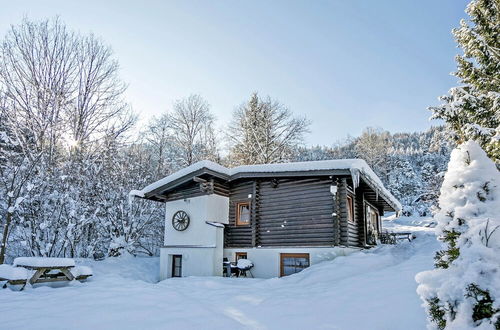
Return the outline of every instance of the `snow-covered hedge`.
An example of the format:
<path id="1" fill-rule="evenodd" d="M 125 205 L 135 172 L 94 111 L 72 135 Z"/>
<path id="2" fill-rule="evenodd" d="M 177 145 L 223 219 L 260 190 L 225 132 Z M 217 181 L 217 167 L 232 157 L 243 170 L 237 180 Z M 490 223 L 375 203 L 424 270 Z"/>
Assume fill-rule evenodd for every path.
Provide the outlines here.
<path id="1" fill-rule="evenodd" d="M 417 274 L 416 279 L 419 284 L 417 291 L 423 300 L 431 322 L 431 328 L 446 329 L 463 329 L 477 327 L 481 329 L 500 329 L 500 173 L 494 164 L 476 142 L 470 141 L 461 145 L 451 153 L 451 157 L 441 190 L 439 201 L 439 210 L 435 217 L 438 223 L 437 233 L 444 242 L 445 246 L 443 250 L 438 252 L 435 258 L 436 269 Z"/>

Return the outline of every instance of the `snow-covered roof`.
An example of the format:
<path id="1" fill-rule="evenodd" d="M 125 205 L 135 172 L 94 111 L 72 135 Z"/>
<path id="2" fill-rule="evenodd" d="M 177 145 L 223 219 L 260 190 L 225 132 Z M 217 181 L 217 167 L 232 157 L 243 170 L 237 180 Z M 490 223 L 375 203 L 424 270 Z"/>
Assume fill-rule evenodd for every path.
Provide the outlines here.
<path id="1" fill-rule="evenodd" d="M 322 171 L 333 171 L 344 170 L 349 172 L 353 180 L 355 189 L 359 184 L 361 177 L 379 194 L 387 200 L 396 211 L 401 210 L 401 205 L 397 199 L 384 187 L 382 182 L 364 160 L 360 159 L 337 159 L 333 160 L 313 161 L 302 162 L 280 163 L 270 164 L 244 165 L 231 168 L 227 168 L 219 164 L 206 160 L 200 161 L 176 172 L 145 187 L 141 190 L 134 190 L 130 192 L 130 196 L 144 197 L 149 193 L 197 171 L 205 169 L 219 174 L 230 179 L 235 176 L 239 176 L 243 174 L 258 173 L 299 172 Z"/>

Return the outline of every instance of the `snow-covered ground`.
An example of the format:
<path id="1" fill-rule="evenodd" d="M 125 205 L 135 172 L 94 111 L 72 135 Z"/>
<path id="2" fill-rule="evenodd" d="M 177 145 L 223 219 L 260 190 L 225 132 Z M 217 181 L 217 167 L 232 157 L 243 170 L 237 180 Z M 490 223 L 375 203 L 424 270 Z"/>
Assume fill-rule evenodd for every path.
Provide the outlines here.
<path id="1" fill-rule="evenodd" d="M 439 248 L 431 227 L 425 227 L 429 220 L 404 218 L 389 222 L 385 221 L 384 225 L 391 230 L 414 231 L 418 237 L 411 243 L 406 242 L 393 246 L 384 246 L 318 264 L 299 273 L 285 278 L 261 279 L 198 277 L 169 279 L 158 283 L 158 259 L 125 257 L 96 261 L 78 261 L 93 267 L 94 277 L 86 283 L 76 282 L 57 287 L 42 285 L 20 291 L 0 290 L 0 329 L 231 329 L 426 329 L 426 317 L 416 290 L 415 273 L 432 268 L 434 252 Z"/>

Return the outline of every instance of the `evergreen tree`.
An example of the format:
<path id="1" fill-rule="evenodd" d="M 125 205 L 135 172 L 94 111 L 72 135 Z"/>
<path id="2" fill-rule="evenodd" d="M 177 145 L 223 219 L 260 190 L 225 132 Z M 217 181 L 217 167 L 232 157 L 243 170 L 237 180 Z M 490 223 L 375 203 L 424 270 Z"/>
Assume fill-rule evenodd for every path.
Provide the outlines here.
<path id="1" fill-rule="evenodd" d="M 445 245 L 443 250 L 436 254 L 435 270 L 419 273 L 416 280 L 420 284 L 417 291 L 425 303 L 433 327 L 441 329 L 462 329 L 482 326 L 481 329 L 500 329 L 500 309 L 498 305 L 500 298 L 500 277 L 498 273 L 500 265 L 500 173 L 494 164 L 476 142 L 470 141 L 461 145 L 451 153 L 451 157 L 441 190 L 439 201 L 439 210 L 435 215 L 438 225 L 436 229 Z"/>
<path id="2" fill-rule="evenodd" d="M 454 36 L 459 46 L 463 51 L 463 55 L 456 55 L 457 71 L 453 74 L 458 77 L 463 85 L 451 89 L 448 95 L 440 97 L 444 104 L 430 108 L 433 113 L 432 119 L 443 119 L 454 133 L 455 140 L 460 143 L 472 139 L 477 140 L 495 162 L 500 163 L 500 34 L 499 30 L 500 18 L 500 4 L 498 0 L 473 0 L 468 6 L 466 10 L 470 17 L 470 23 L 464 20 L 460 21 L 460 27 L 453 30 Z"/>
<path id="3" fill-rule="evenodd" d="M 276 163 L 291 160 L 299 145 L 302 143 L 304 134 L 308 131 L 309 121 L 305 118 L 294 118 L 289 110 L 280 103 L 269 98 L 262 99 L 254 92 L 248 102 L 240 106 L 234 113 L 233 120 L 230 126 L 228 138 L 231 142 L 231 153 L 230 157 L 232 165 L 251 164 Z"/>

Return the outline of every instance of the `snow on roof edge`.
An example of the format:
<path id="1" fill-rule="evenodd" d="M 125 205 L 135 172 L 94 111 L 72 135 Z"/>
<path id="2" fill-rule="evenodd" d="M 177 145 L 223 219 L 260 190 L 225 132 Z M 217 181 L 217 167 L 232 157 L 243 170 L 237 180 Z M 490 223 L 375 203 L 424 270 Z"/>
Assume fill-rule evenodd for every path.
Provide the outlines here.
<path id="1" fill-rule="evenodd" d="M 223 166 L 211 161 L 207 160 L 203 160 L 186 167 L 167 176 L 145 187 L 141 190 L 133 190 L 129 193 L 131 196 L 135 196 L 144 198 L 146 194 L 156 189 L 169 183 L 192 173 L 201 169 L 206 168 L 219 173 L 225 174 L 229 176 L 229 169 Z"/>
<path id="2" fill-rule="evenodd" d="M 384 186 L 380 179 L 363 159 L 335 159 L 333 160 L 312 161 L 300 162 L 284 163 L 249 165 L 243 165 L 232 168 L 227 168 L 214 162 L 207 160 L 200 161 L 171 174 L 145 187 L 141 190 L 132 190 L 129 195 L 144 198 L 146 194 L 191 173 L 205 168 L 225 175 L 230 176 L 240 173 L 264 173 L 281 172 L 304 171 L 333 170 L 349 170 L 355 187 L 359 185 L 360 173 L 370 181 L 367 183 L 374 185 L 374 189 L 393 204 L 392 207 L 398 209 L 395 211 L 400 211 L 402 207 L 400 203 Z"/>

